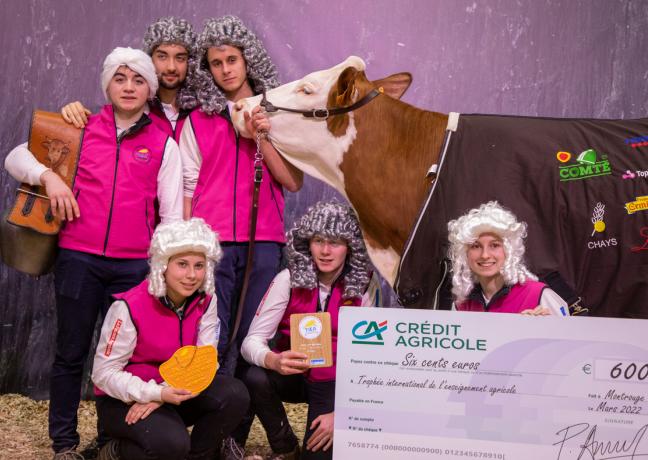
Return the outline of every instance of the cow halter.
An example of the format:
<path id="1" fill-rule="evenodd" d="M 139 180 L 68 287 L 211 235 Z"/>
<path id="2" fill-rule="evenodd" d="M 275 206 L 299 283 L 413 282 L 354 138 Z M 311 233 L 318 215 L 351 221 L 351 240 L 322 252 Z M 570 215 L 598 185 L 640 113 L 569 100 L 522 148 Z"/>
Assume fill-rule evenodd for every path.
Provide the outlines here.
<path id="1" fill-rule="evenodd" d="M 281 110 L 289 112 L 302 114 L 305 118 L 313 118 L 319 120 L 326 120 L 331 116 L 343 114 L 353 111 L 367 104 L 384 91 L 382 87 L 378 89 L 374 89 L 368 93 L 362 98 L 353 104 L 345 107 L 311 109 L 305 110 L 275 106 L 267 99 L 265 90 L 264 89 L 262 99 L 259 105 L 265 109 L 268 113 L 280 111 Z"/>

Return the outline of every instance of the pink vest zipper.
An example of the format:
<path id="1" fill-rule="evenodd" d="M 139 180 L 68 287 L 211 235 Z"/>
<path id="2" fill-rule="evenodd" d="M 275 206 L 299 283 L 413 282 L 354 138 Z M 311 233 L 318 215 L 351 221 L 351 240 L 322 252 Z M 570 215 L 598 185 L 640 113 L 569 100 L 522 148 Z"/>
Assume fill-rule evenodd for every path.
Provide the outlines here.
<path id="1" fill-rule="evenodd" d="M 112 106 L 106 105 L 97 116 L 91 116 L 85 131 L 73 191 L 79 204 L 81 217 L 65 224 L 59 236 L 59 247 L 115 258 L 146 258 L 156 218 L 155 204 L 157 197 L 157 179 L 168 137 L 150 122 L 131 134 L 124 136 L 118 141 Z"/>
<path id="2" fill-rule="evenodd" d="M 538 306 L 542 295 L 542 291 L 546 286 L 544 283 L 535 281 L 528 281 L 523 284 L 517 284 L 510 288 L 509 293 L 491 301 L 487 311 L 499 313 L 518 313 L 526 309 L 532 309 Z M 485 311 L 484 306 L 477 300 L 473 299 L 469 299 L 457 306 L 457 310 L 464 311 Z"/>
<path id="3" fill-rule="evenodd" d="M 170 309 L 162 304 L 159 299 L 148 293 L 148 281 L 146 280 L 137 286 L 124 293 L 115 295 L 114 299 L 126 301 L 131 317 L 137 331 L 137 341 L 133 354 L 124 369 L 146 382 L 152 379 L 159 383 L 163 382 L 159 372 L 159 365 L 169 359 L 178 348 L 187 345 L 196 345 L 198 337 L 200 321 L 211 300 L 210 296 L 199 294 L 185 308 L 182 320 Z M 95 393 L 99 395 L 106 394 L 95 386 Z"/>
<path id="4" fill-rule="evenodd" d="M 190 114 L 191 122 L 202 157 L 202 163 L 192 203 L 192 216 L 203 218 L 219 235 L 221 242 L 249 242 L 249 225 L 253 191 L 254 157 L 256 150 L 256 143 L 249 139 L 237 136 L 232 124 L 221 115 L 215 114 L 210 116 L 197 109 Z M 258 215 L 255 241 L 285 242 L 283 217 L 284 213 L 284 199 L 282 187 L 271 175 L 265 164 L 263 164 L 263 181 L 260 189 Z"/>

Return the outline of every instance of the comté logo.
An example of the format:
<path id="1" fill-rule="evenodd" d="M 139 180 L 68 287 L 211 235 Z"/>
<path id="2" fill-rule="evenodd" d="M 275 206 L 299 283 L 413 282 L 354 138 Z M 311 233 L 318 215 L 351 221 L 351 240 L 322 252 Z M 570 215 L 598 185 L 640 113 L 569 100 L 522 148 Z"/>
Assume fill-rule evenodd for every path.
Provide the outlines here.
<path id="1" fill-rule="evenodd" d="M 368 321 L 364 320 L 355 324 L 352 330 L 352 334 L 356 340 L 353 340 L 352 343 L 357 344 L 380 345 L 384 345 L 384 340 L 382 335 L 387 329 L 387 320 L 380 323 L 373 321 Z"/>
<path id="2" fill-rule="evenodd" d="M 601 161 L 597 161 L 597 152 L 593 149 L 587 149 L 579 154 L 576 160 L 577 164 L 559 166 L 560 181 L 568 181 L 586 179 L 591 177 L 602 176 L 611 174 L 611 165 L 604 154 Z M 563 151 L 559 151 L 556 155 L 557 160 L 562 163 L 567 163 L 572 157 L 571 153 Z"/>

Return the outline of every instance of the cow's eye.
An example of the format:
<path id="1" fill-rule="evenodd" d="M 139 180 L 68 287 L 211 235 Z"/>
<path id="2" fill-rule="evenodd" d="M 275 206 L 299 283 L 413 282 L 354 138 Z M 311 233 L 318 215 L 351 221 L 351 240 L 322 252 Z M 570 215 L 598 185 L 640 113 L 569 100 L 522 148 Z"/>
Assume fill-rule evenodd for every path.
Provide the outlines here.
<path id="1" fill-rule="evenodd" d="M 314 92 L 313 88 L 307 85 L 303 85 L 305 86 L 300 87 L 298 91 L 303 93 L 306 95 L 310 95 L 314 93 Z"/>

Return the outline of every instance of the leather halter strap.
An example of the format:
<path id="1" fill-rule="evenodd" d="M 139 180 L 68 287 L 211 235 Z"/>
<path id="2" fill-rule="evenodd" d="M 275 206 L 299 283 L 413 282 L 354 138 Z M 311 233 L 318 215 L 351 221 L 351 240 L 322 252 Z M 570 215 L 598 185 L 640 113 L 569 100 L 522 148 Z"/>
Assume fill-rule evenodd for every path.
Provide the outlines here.
<path id="1" fill-rule="evenodd" d="M 263 93 L 262 99 L 259 105 L 264 108 L 266 112 L 276 112 L 281 110 L 289 112 L 302 114 L 304 117 L 317 119 L 320 120 L 326 120 L 331 116 L 343 114 L 353 111 L 367 104 L 380 94 L 383 92 L 377 89 L 373 89 L 362 98 L 353 104 L 345 107 L 329 108 L 317 108 L 305 110 L 275 106 L 267 99 L 265 90 Z"/>

